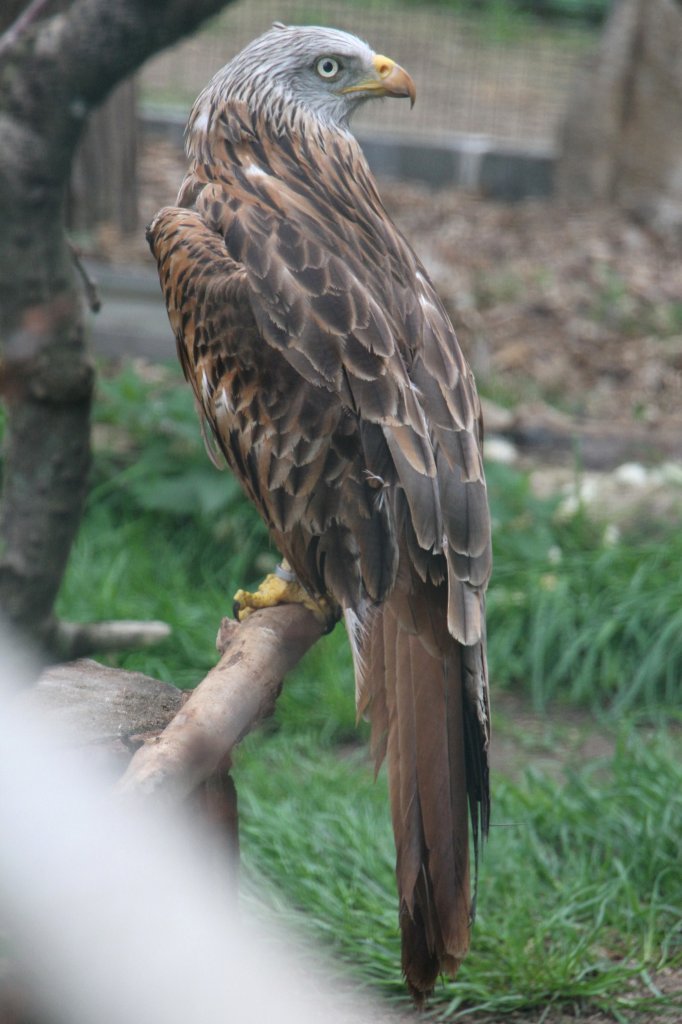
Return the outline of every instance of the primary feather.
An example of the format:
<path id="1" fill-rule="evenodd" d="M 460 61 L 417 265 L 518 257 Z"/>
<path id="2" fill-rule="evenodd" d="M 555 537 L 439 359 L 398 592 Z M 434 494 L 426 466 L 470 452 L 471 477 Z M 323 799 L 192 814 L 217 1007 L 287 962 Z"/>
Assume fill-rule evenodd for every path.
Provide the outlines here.
<path id="1" fill-rule="evenodd" d="M 475 386 L 448 318 L 421 263 L 390 219 L 347 122 L 359 104 L 377 95 L 415 96 L 410 76 L 353 36 L 329 29 L 274 26 L 220 71 L 196 101 L 187 130 L 191 165 L 175 206 L 161 210 L 148 231 L 183 369 L 218 448 L 261 513 L 278 548 L 311 594 L 329 597 L 345 612 L 355 661 L 358 713 L 369 715 L 377 768 L 386 755 L 396 847 L 404 973 L 418 1000 L 431 990 L 440 971 L 454 973 L 467 949 L 474 904 L 470 895 L 468 821 L 472 818 L 475 848 L 488 823 L 488 692 L 485 653 L 484 593 L 491 567 L 490 526 L 482 461 L 482 426 Z"/>

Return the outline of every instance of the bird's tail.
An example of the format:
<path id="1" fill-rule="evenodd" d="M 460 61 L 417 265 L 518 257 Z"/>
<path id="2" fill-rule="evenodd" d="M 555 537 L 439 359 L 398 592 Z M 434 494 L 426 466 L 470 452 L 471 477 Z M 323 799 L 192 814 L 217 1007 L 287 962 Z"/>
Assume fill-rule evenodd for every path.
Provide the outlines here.
<path id="1" fill-rule="evenodd" d="M 467 696 L 467 678 L 473 669 L 485 671 L 481 644 L 467 649 L 448 635 L 444 622 L 421 621 L 407 620 L 397 595 L 372 613 L 365 636 L 358 711 L 369 715 L 372 731 L 372 747 L 377 769 L 386 756 L 397 860 L 396 871 L 400 903 L 399 917 L 402 935 L 402 965 L 409 988 L 418 1003 L 431 992 L 441 971 L 453 977 L 467 951 L 474 907 L 471 894 L 468 817 L 471 808 L 476 849 L 480 823 L 487 828 L 487 742 L 482 738 Z"/>

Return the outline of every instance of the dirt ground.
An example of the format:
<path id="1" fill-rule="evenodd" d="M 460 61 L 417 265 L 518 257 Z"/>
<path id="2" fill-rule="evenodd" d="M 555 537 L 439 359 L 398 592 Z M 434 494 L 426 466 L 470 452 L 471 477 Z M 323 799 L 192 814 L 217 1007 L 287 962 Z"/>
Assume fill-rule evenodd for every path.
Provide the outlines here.
<path id="1" fill-rule="evenodd" d="M 568 209 L 543 200 L 506 206 L 455 190 L 433 191 L 412 185 L 381 182 L 386 207 L 420 254 L 451 314 L 462 343 L 484 389 L 506 405 L 538 403 L 558 409 L 587 424 L 607 424 L 626 431 L 633 425 L 682 429 L 682 238 L 655 236 L 633 216 L 614 209 Z M 142 150 L 140 220 L 146 224 L 161 206 L 172 203 L 186 164 L 181 153 L 170 144 L 155 142 Z M 152 265 L 141 229 L 134 237 L 120 238 L 110 229 L 100 230 L 89 254 L 116 263 Z M 578 712 L 564 727 L 562 747 L 579 759 L 608 753 L 610 740 L 591 726 Z M 518 724 L 520 714 L 536 742 L 538 757 L 551 769 L 556 757 L 546 735 L 547 724 L 504 698 L 497 710 Z M 571 1015 L 547 1009 L 504 1017 L 504 1024 L 607 1024 L 614 1019 L 608 1014 Z M 518 745 L 500 729 L 497 735 L 496 760 L 508 774 L 520 770 Z M 397 1024 L 429 1017 L 379 1008 L 370 1024 Z M 662 992 L 682 992 L 682 971 L 665 971 L 653 980 Z M 682 1019 L 680 1015 L 645 1015 L 631 1019 L 639 1024 L 671 1024 Z M 468 1017 L 476 1024 L 503 1024 L 498 1018 Z"/>

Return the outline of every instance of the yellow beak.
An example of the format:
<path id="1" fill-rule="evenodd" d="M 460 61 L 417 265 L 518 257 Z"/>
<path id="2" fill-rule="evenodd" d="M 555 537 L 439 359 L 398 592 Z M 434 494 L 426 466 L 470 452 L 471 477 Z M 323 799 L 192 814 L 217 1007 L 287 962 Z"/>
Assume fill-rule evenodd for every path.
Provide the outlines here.
<path id="1" fill-rule="evenodd" d="M 407 72 L 390 58 L 376 54 L 372 61 L 377 77 L 373 76 L 355 85 L 341 89 L 342 93 L 361 92 L 367 92 L 377 97 L 387 96 L 394 97 L 409 97 L 413 107 L 416 96 L 416 88 L 413 80 Z"/>

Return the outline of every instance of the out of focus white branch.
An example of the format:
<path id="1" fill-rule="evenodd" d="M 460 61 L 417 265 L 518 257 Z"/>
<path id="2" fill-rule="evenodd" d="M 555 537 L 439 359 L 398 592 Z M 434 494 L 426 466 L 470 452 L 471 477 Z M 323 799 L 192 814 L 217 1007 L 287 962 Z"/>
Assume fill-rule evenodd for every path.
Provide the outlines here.
<path id="1" fill-rule="evenodd" d="M 170 636 L 171 628 L 167 623 L 155 620 L 107 620 L 91 623 L 77 623 L 61 621 L 57 622 L 54 645 L 64 659 L 69 660 L 84 657 L 96 651 L 110 652 L 125 651 L 153 646 Z"/>
<path id="2" fill-rule="evenodd" d="M 0 913 L 19 967 L 16 984 L 29 986 L 30 1018 L 73 1024 L 141 1024 L 160 1019 L 166 1024 L 253 1024 L 272 1020 L 284 1024 L 386 1024 L 395 1016 L 330 985 L 309 949 L 298 955 L 293 938 L 265 934 L 236 903 L 224 871 L 224 849 L 195 822 L 126 800 L 112 799 L 109 777 L 90 767 L 89 758 L 65 749 L 65 738 L 26 703 L 27 690 L 15 693 L 23 674 L 18 660 L 10 662 L 5 636 L 0 637 L 0 765 Z M 239 627 L 219 670 L 224 681 L 247 662 L 257 673 L 282 630 L 289 653 L 278 664 L 293 664 L 320 630 L 306 610 L 284 607 L 256 613 L 251 622 Z M 116 690 L 121 676 L 135 676 L 134 691 L 144 692 L 145 680 L 137 674 L 113 673 L 108 682 Z M 86 663 L 81 663 L 68 688 L 87 687 Z M 255 677 L 255 690 L 265 693 L 264 679 Z M 194 735 L 203 742 L 202 729 L 194 722 Z M 97 688 L 106 691 L 106 669 Z M 248 648 L 263 644 L 262 657 Z M 119 703 L 125 705 L 124 687 L 120 688 Z M 213 697 L 219 711 L 219 686 Z"/>

